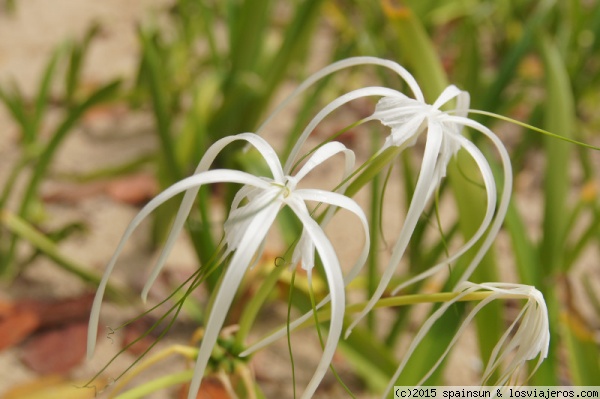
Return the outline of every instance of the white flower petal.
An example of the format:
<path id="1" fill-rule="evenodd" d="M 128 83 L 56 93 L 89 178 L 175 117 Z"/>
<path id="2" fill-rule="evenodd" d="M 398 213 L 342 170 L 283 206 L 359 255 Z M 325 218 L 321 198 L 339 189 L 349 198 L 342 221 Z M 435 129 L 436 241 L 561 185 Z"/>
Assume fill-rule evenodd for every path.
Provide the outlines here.
<path id="1" fill-rule="evenodd" d="M 499 231 L 506 215 L 512 191 L 512 184 L 513 178 L 510 157 L 505 147 L 498 137 L 488 128 L 477 122 L 470 119 L 458 116 L 448 116 L 445 120 L 470 127 L 480 132 L 490 139 L 495 146 L 499 153 L 502 161 L 504 182 L 502 192 L 496 213 L 495 218 L 490 227 L 488 233 L 475 256 L 459 280 L 459 283 L 468 279 L 491 246 Z"/>
<path id="2" fill-rule="evenodd" d="M 489 376 L 499 367 L 500 363 L 507 354 L 512 352 L 513 357 L 495 385 L 500 386 L 510 381 L 526 361 L 540 357 L 537 366 L 547 356 L 549 343 L 549 329 L 547 309 L 542 294 L 533 287 L 518 284 L 492 283 L 475 284 L 468 282 L 462 282 L 457 287 L 458 295 L 450 301 L 446 302 L 428 318 L 414 338 L 386 389 L 384 396 L 392 389 L 414 351 L 433 325 L 449 307 L 470 293 L 485 290 L 494 292 L 490 296 L 480 301 L 467 315 L 444 352 L 432 368 L 417 384 L 418 386 L 424 383 L 436 369 L 465 330 L 469 323 L 481 309 L 494 300 L 519 296 L 527 300 L 526 304 L 516 319 L 501 338 L 493 350 L 488 364 L 483 374 L 481 384 L 487 383 Z M 518 321 L 522 322 L 516 332 L 510 337 Z M 502 349 L 502 355 L 497 356 Z"/>
<path id="3" fill-rule="evenodd" d="M 389 262 L 373 295 L 370 299 L 367 305 L 354 320 L 346 331 L 346 338 L 350 335 L 352 330 L 367 313 L 372 310 L 376 303 L 382 296 L 403 256 L 419 218 L 423 211 L 427 203 L 439 151 L 441 147 L 443 131 L 438 123 L 430 124 L 423 158 L 422 165 L 408 212 L 401 230 L 400 235 L 395 245 Z"/>
<path id="4" fill-rule="evenodd" d="M 348 210 L 358 217 L 363 228 L 364 242 L 361 252 L 355 263 L 344 279 L 346 285 L 350 283 L 358 274 L 366 262 L 370 248 L 370 235 L 368 221 L 361 207 L 352 199 L 341 194 L 314 189 L 299 189 L 294 193 L 305 201 L 313 201 L 328 204 L 340 208 Z"/>
<path id="5" fill-rule="evenodd" d="M 355 160 L 354 152 L 346 148 L 342 143 L 336 142 L 330 142 L 317 149 L 294 177 L 298 182 L 302 179 L 316 167 L 325 161 L 339 153 L 343 153 L 345 157 L 345 165 L 342 180 L 349 176 L 354 166 Z M 314 265 L 314 246 L 304 231 L 303 231 L 299 241 L 294 250 L 292 258 L 292 266 L 302 259 L 302 268 L 307 271 L 310 271 Z M 330 206 L 320 224 L 323 229 L 333 216 L 336 208 Z M 342 193 L 350 182 L 346 182 L 337 190 Z"/>
<path id="6" fill-rule="evenodd" d="M 314 256 L 315 248 L 307 232 L 303 229 L 299 240 L 294 250 L 290 267 L 291 268 L 295 267 L 301 260 L 301 266 L 306 272 L 311 272 L 314 265 Z"/>
<path id="7" fill-rule="evenodd" d="M 365 239 L 365 243 L 359 257 L 348 273 L 344 278 L 344 285 L 349 284 L 358 274 L 364 265 L 367 259 L 370 247 L 370 233 L 367 219 L 362 209 L 355 201 L 347 197 L 337 193 L 326 192 L 321 190 L 309 189 L 300 189 L 295 192 L 296 195 L 306 201 L 313 201 L 326 203 L 341 208 L 345 209 L 355 214 L 361 222 Z M 313 312 L 310 311 L 292 322 L 287 326 L 278 330 L 267 337 L 255 343 L 240 354 L 242 358 L 261 349 L 286 335 L 288 331 L 292 331 L 313 316 Z M 320 309 L 331 300 L 329 294 L 317 304 L 316 309 Z M 311 242 L 310 251 L 314 251 L 314 246 Z M 313 263 L 309 269 L 312 269 Z"/>
<path id="8" fill-rule="evenodd" d="M 355 99 L 370 96 L 392 96 L 402 94 L 395 90 L 383 87 L 368 87 L 355 90 L 338 97 L 322 109 L 310 122 L 296 141 L 296 142 L 289 155 L 284 167 L 284 171 L 289 174 L 297 159 L 299 152 L 309 136 L 318 124 L 327 116 L 332 112 L 341 106 Z"/>
<path id="9" fill-rule="evenodd" d="M 301 180 L 316 167 L 320 165 L 337 154 L 342 153 L 344 154 L 347 162 L 349 161 L 353 167 L 355 157 L 353 151 L 349 150 L 341 142 L 329 142 L 320 147 L 312 154 L 301 168 L 294 176 L 297 181 Z"/>
<path id="10" fill-rule="evenodd" d="M 390 69 L 395 72 L 406 82 L 418 101 L 424 102 L 424 96 L 419 86 L 413 76 L 404 68 L 395 62 L 389 60 L 372 57 L 353 57 L 333 63 L 311 75 L 294 90 L 267 118 L 261 125 L 255 133 L 260 134 L 273 118 L 283 110 L 292 100 L 318 81 L 326 76 L 343 69 L 363 65 L 377 65 Z M 290 171 L 286 167 L 285 171 Z"/>
<path id="11" fill-rule="evenodd" d="M 234 208 L 230 211 L 228 219 L 224 222 L 224 234 L 228 253 L 237 249 L 242 239 L 245 235 L 255 215 L 259 213 L 276 200 L 279 195 L 280 190 L 274 187 L 267 190 L 263 190 L 244 206 Z"/>
<path id="12" fill-rule="evenodd" d="M 193 376 L 188 393 L 188 399 L 196 399 L 203 376 L 210 357 L 238 287 L 248 267 L 251 260 L 248 254 L 254 254 L 258 249 L 260 245 L 278 214 L 280 203 L 273 202 L 254 215 L 238 246 L 224 275 L 215 299 L 213 307 L 208 318 L 196 362 Z"/>
<path id="13" fill-rule="evenodd" d="M 302 223 L 305 230 L 312 240 L 321 259 L 329 287 L 331 300 L 331 316 L 328 336 L 323 350 L 323 354 L 312 377 L 301 398 L 311 398 L 322 380 L 332 360 L 340 338 L 342 329 L 345 310 L 345 295 L 343 277 L 337 256 L 333 247 L 329 240 L 319 225 L 310 216 L 305 204 L 299 199 L 294 198 L 288 204 Z"/>
<path id="14" fill-rule="evenodd" d="M 488 228 L 493 218 L 497 197 L 496 188 L 493 175 L 489 164 L 480 150 L 464 137 L 460 137 L 458 140 L 463 147 L 473 158 L 481 171 L 487 195 L 487 201 L 486 212 L 478 229 L 472 237 L 465 243 L 452 255 L 440 263 L 415 276 L 401 284 L 391 292 L 394 296 L 401 290 L 415 283 L 433 275 L 443 268 L 454 262 L 471 248 L 475 243 L 479 241 Z"/>
<path id="15" fill-rule="evenodd" d="M 459 96 L 464 92 L 459 89 L 454 85 L 450 85 L 443 91 L 432 105 L 432 107 L 436 109 L 440 109 L 443 105 L 447 103 L 453 99 Z"/>
<path id="16" fill-rule="evenodd" d="M 167 200 L 184 191 L 204 185 L 219 182 L 229 182 L 253 185 L 266 188 L 271 186 L 261 179 L 247 173 L 239 171 L 225 170 L 211 170 L 186 178 L 166 189 L 147 204 L 140 211 L 130 223 L 125 232 L 106 268 L 105 272 L 100 283 L 95 296 L 91 311 L 88 332 L 87 353 L 90 358 L 95 347 L 98 328 L 99 316 L 101 304 L 108 280 L 117 261 L 118 257 L 126 242 L 137 227 L 151 212 Z"/>
<path id="17" fill-rule="evenodd" d="M 225 147 L 233 142 L 242 140 L 247 142 L 252 145 L 260 152 L 267 163 L 275 180 L 283 181 L 283 172 L 279 161 L 277 155 L 270 145 L 261 137 L 252 133 L 243 133 L 237 135 L 224 137 L 210 146 L 202 158 L 194 174 L 197 174 L 209 170 L 209 169 L 218 155 Z M 149 291 L 165 263 L 175 243 L 177 237 L 181 231 L 190 212 L 198 192 L 198 187 L 186 191 L 177 214 L 165 243 L 156 263 L 142 291 L 141 297 L 145 303 Z"/>

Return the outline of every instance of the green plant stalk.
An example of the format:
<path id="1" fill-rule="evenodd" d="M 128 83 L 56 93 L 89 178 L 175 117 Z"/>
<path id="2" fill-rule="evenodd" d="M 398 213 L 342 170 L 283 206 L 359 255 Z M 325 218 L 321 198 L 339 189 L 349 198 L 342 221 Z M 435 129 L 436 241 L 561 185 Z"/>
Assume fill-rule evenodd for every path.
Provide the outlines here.
<path id="1" fill-rule="evenodd" d="M 544 210 L 543 235 L 539 248 L 540 260 L 538 273 L 545 276 L 539 288 L 546 298 L 550 321 L 550 328 L 551 336 L 556 336 L 560 325 L 559 315 L 561 306 L 558 302 L 558 291 L 553 288 L 560 272 L 563 257 L 562 252 L 564 243 L 563 236 L 567 221 L 568 215 L 565 211 L 566 201 L 566 194 L 569 187 L 569 180 L 567 172 L 569 168 L 569 149 L 557 140 L 548 139 L 544 141 L 547 161 L 544 186 L 545 206 Z M 573 127 L 573 105 L 572 94 L 564 68 L 563 62 L 558 50 L 545 34 L 541 34 L 539 38 L 541 55 L 544 63 L 546 79 L 546 97 L 544 117 L 544 129 L 560 132 L 564 134 L 571 131 Z M 558 345 L 554 339 L 550 343 L 549 355 L 531 381 L 536 384 L 553 385 L 558 382 L 559 362 L 557 355 Z"/>
<path id="2" fill-rule="evenodd" d="M 273 289 L 277 283 L 282 272 L 287 269 L 285 265 L 282 265 L 278 267 L 274 267 L 262 283 L 260 289 L 252 297 L 248 303 L 244 308 L 242 315 L 238 324 L 239 328 L 235 338 L 235 347 L 242 348 L 247 339 L 251 329 L 261 308 L 273 291 Z"/>
<path id="3" fill-rule="evenodd" d="M 144 67 L 144 77 L 150 94 L 157 132 L 160 144 L 160 157 L 158 165 L 158 177 L 161 187 L 167 187 L 183 177 L 183 173 L 178 160 L 171 130 L 172 124 L 171 111 L 171 95 L 165 87 L 165 80 L 170 78 L 167 74 L 164 57 L 168 56 L 166 51 L 161 52 L 159 45 L 150 32 L 139 29 L 138 34 L 142 49 L 142 60 Z M 155 246 L 164 240 L 166 235 L 165 226 L 171 223 L 177 208 L 177 203 L 173 200 L 169 200 L 155 212 L 152 231 L 152 241 Z"/>
<path id="4" fill-rule="evenodd" d="M 449 292 L 443 292 L 439 293 L 402 295 L 384 298 L 379 300 L 373 308 L 378 309 L 395 307 L 408 306 L 427 303 L 444 303 L 455 299 L 461 293 Z M 480 301 L 489 297 L 493 292 L 483 291 L 485 292 L 476 292 L 464 295 L 456 301 L 458 302 L 471 302 Z M 331 313 L 329 303 L 318 310 L 317 317 L 320 323 L 330 320 Z M 346 307 L 346 314 L 358 313 L 364 309 L 368 302 L 362 302 L 350 305 Z M 314 325 L 314 318 L 310 318 L 298 326 L 294 331 Z M 506 294 L 502 299 L 528 299 L 526 296 L 517 294 Z M 276 331 L 281 329 L 277 327 Z"/>
<path id="5" fill-rule="evenodd" d="M 168 181 L 173 182 L 178 181 L 183 175 L 175 155 L 175 151 L 171 134 L 171 122 L 169 104 L 168 102 L 169 96 L 163 85 L 163 80 L 168 78 L 165 74 L 164 68 L 161 67 L 161 55 L 157 46 L 153 41 L 149 33 L 140 29 L 138 34 L 142 47 L 142 54 L 145 67 L 147 82 L 150 92 L 152 102 L 153 112 L 155 117 L 161 148 L 161 153 L 164 159 Z"/>
<path id="6" fill-rule="evenodd" d="M 30 157 L 26 154 L 22 154 L 16 164 L 14 164 L 12 168 L 4 186 L 2 189 L 4 191 L 0 195 L 0 209 L 3 209 L 5 207 L 11 193 L 13 193 L 14 186 L 19 176 L 22 172 L 25 167 L 31 161 Z"/>
<path id="7" fill-rule="evenodd" d="M 448 172 L 450 183 L 459 212 L 459 229 L 465 238 L 474 235 L 485 212 L 484 207 L 486 202 L 484 190 L 468 181 L 477 179 L 481 177 L 473 175 L 467 181 L 458 169 L 459 162 L 462 170 L 475 171 L 476 167 L 474 160 L 463 151 L 457 154 L 456 162 L 451 163 Z M 480 351 L 484 361 L 489 358 L 504 329 L 503 314 L 503 308 L 501 302 L 492 302 L 481 311 L 475 320 Z M 482 259 L 478 267 L 469 280 L 483 282 L 498 281 L 498 275 L 493 246 Z M 455 265 L 457 269 L 465 266 L 471 261 L 475 250 L 481 245 L 477 244 Z M 460 274 L 455 272 L 454 277 Z"/>
<path id="8" fill-rule="evenodd" d="M 66 101 L 69 106 L 75 104 L 78 85 L 81 80 L 81 72 L 84 59 L 92 41 L 100 32 L 100 25 L 94 22 L 88 29 L 81 43 L 74 43 L 72 46 L 68 69 L 66 76 L 65 89 Z"/>
<path id="9" fill-rule="evenodd" d="M 478 27 L 476 23 L 467 18 L 461 27 L 461 37 L 460 35 L 461 46 L 465 49 L 461 52 L 461 56 L 456 61 L 457 64 L 454 69 L 456 76 L 453 78 L 475 99 L 479 98 L 486 94 L 482 89 L 482 81 L 481 76 L 484 69 L 479 43 Z"/>
<path id="10" fill-rule="evenodd" d="M 521 283 L 538 287 L 542 287 L 542 280 L 543 276 L 540 272 L 541 268 L 540 262 L 539 251 L 537 247 L 530 238 L 527 232 L 523 219 L 514 203 L 510 203 L 508 208 L 505 223 L 508 232 L 511 238 L 511 243 L 516 262 L 517 270 L 519 277 Z"/>
<path id="11" fill-rule="evenodd" d="M 371 192 L 370 207 L 370 247 L 369 256 L 367 262 L 367 298 L 372 297 L 377 288 L 379 276 L 378 264 L 378 260 L 380 236 L 381 217 L 380 200 L 382 186 L 380 183 L 379 173 L 372 180 L 370 188 Z M 370 312 L 367 316 L 367 324 L 369 331 L 373 332 L 377 329 L 376 324 L 376 320 L 374 312 Z M 379 144 L 376 136 L 372 134 L 371 147 L 376 151 Z"/>
<path id="12" fill-rule="evenodd" d="M 155 154 L 144 154 L 136 158 L 129 160 L 122 164 L 96 169 L 90 172 L 80 174 L 76 173 L 71 173 L 57 174 L 57 178 L 73 181 L 79 183 L 85 183 L 103 179 L 109 179 L 124 175 L 130 174 L 139 171 L 142 167 L 155 161 Z"/>
<path id="13" fill-rule="evenodd" d="M 319 11 L 322 9 L 323 0 L 306 1 L 298 3 L 293 20 L 286 29 L 283 41 L 275 57 L 271 63 L 266 75 L 268 77 L 261 106 L 263 108 L 267 106 L 269 100 L 286 75 L 292 61 L 297 59 L 300 54 L 301 49 L 305 48 L 312 37 L 316 21 L 320 15 Z"/>
<path id="14" fill-rule="evenodd" d="M 24 141 L 28 140 L 28 138 L 34 134 L 28 132 L 32 131 L 31 126 L 31 121 L 29 115 L 27 115 L 25 104 L 22 94 L 17 87 L 14 87 L 12 93 L 5 92 L 0 86 L 0 99 L 4 104 L 14 119 L 17 121 L 21 128 Z"/>
<path id="15" fill-rule="evenodd" d="M 43 234 L 18 216 L 6 210 L 0 210 L 0 223 L 6 228 L 14 234 L 28 241 L 36 248 L 42 252 L 63 269 L 75 275 L 84 281 L 96 286 L 102 281 L 100 276 L 88 270 L 85 266 L 81 265 L 74 260 L 64 255 L 54 243 Z M 107 294 L 114 299 L 122 300 L 127 297 L 121 290 L 109 283 L 107 286 Z"/>
<path id="16" fill-rule="evenodd" d="M 147 359 L 121 378 L 118 381 L 114 386 L 111 393 L 111 397 L 114 397 L 122 388 L 126 386 L 137 376 L 145 370 L 154 365 L 159 363 L 168 357 L 174 354 L 177 354 L 191 361 L 197 357 L 198 349 L 187 346 L 179 345 L 173 345 L 159 352 Z"/>
<path id="17" fill-rule="evenodd" d="M 202 36 L 205 37 L 209 45 L 211 60 L 211 64 L 217 67 L 222 67 L 223 62 L 218 50 L 216 37 L 215 36 L 214 11 L 202 2 L 192 2 L 194 6 L 198 6 L 202 8 L 200 12 L 191 15 L 197 15 L 202 19 L 202 23 L 199 24 L 200 26 Z M 196 25 L 198 21 L 194 18 L 185 18 L 185 16 L 190 14 L 185 13 L 185 10 L 182 10 L 184 24 L 192 27 Z M 193 43 L 194 35 L 187 35 L 193 40 L 188 39 L 188 43 Z M 180 3 L 184 3 L 181 0 Z"/>
<path id="18" fill-rule="evenodd" d="M 293 395 L 294 399 L 296 398 L 296 380 L 295 365 L 291 337 L 290 325 L 292 304 L 293 304 L 293 296 L 295 285 L 296 269 L 292 273 L 289 290 L 287 312 L 287 319 L 286 323 L 287 331 L 287 343 L 288 351 L 290 358 L 290 362 L 292 378 Z M 322 346 L 322 342 L 320 334 L 318 330 L 320 342 Z"/>
<path id="19" fill-rule="evenodd" d="M 589 223 L 589 225 L 574 242 L 572 248 L 570 248 L 565 256 L 565 263 L 572 266 L 582 253 L 585 248 L 589 245 L 591 240 L 598 236 L 600 232 L 600 211 L 593 210 L 593 215 Z"/>
<path id="20" fill-rule="evenodd" d="M 366 167 L 364 167 L 350 184 L 345 192 L 345 195 L 352 197 L 363 187 L 370 182 L 387 166 L 401 153 L 404 147 L 397 147 L 393 146 L 386 149 L 381 153 L 367 162 Z"/>
<path id="21" fill-rule="evenodd" d="M 194 373 L 194 369 L 190 369 L 172 374 L 152 380 L 126 392 L 116 397 L 116 399 L 134 399 L 146 397 L 150 394 L 159 390 L 191 381 Z"/>
<path id="22" fill-rule="evenodd" d="M 38 91 L 36 98 L 34 111 L 28 127 L 30 128 L 24 131 L 25 135 L 24 140 L 25 144 L 30 144 L 37 140 L 38 138 L 40 127 L 44 114 L 50 99 L 50 87 L 56 68 L 58 61 L 64 50 L 64 46 L 60 46 L 52 55 L 50 60 L 47 65 L 41 82 Z"/>

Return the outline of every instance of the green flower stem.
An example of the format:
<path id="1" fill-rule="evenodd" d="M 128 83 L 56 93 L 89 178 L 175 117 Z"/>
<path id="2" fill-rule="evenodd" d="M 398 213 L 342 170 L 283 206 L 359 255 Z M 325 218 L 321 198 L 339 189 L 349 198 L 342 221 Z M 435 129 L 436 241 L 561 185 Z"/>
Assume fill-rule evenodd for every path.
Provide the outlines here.
<path id="1" fill-rule="evenodd" d="M 189 360 L 194 360 L 198 353 L 198 349 L 192 347 L 180 345 L 174 345 L 152 356 L 118 380 L 118 382 L 114 387 L 111 393 L 111 397 L 115 395 L 123 388 L 129 384 L 134 378 L 153 365 L 158 364 L 165 359 L 175 354 L 180 355 Z M 121 395 L 127 395 L 130 391 L 128 392 Z"/>
<path id="2" fill-rule="evenodd" d="M 377 288 L 379 276 L 378 265 L 378 251 L 373 249 L 379 248 L 379 243 L 381 222 L 380 217 L 380 198 L 383 198 L 379 176 L 378 174 L 373 177 L 371 186 L 370 213 L 370 247 L 372 249 L 369 253 L 367 264 L 367 297 L 369 298 L 373 296 Z M 368 328 L 371 332 L 376 331 L 376 321 L 375 314 L 372 312 L 367 315 L 367 322 Z M 372 140 L 372 148 L 378 145 L 377 141 L 374 137 Z"/>
<path id="3" fill-rule="evenodd" d="M 404 149 L 404 147 L 397 147 L 393 146 L 388 148 L 375 157 L 366 162 L 363 166 L 348 178 L 356 177 L 348 187 L 345 193 L 347 196 L 352 197 L 364 186 L 368 183 L 372 181 L 375 177 L 380 172 L 394 160 Z M 360 174 L 356 175 L 358 171 Z"/>
<path id="4" fill-rule="evenodd" d="M 538 127 L 529 124 L 515 119 L 491 112 L 470 109 L 468 110 L 469 114 L 476 114 L 485 115 L 493 118 L 511 123 L 536 132 L 547 136 L 550 138 L 560 140 L 583 147 L 584 148 L 600 151 L 600 147 L 595 146 L 587 143 L 575 140 L 570 137 L 570 132 L 566 131 L 563 134 L 565 135 L 556 134 Z M 558 128 L 565 126 L 552 126 L 548 123 L 550 128 L 556 131 L 560 131 Z"/>
<path id="5" fill-rule="evenodd" d="M 146 397 L 148 395 L 159 390 L 191 381 L 194 373 L 194 369 L 190 369 L 155 379 L 150 382 L 146 383 L 116 397 L 116 399 L 134 399 Z"/>
<path id="6" fill-rule="evenodd" d="M 407 306 L 425 303 L 442 303 L 450 301 L 456 298 L 461 293 L 447 292 L 443 293 L 422 294 L 404 295 L 380 299 L 374 307 L 374 309 Z M 480 301 L 490 296 L 494 292 L 476 292 L 462 296 L 457 302 L 467 302 Z M 320 323 L 330 320 L 330 306 L 326 305 L 318 311 L 317 318 Z M 358 313 L 366 307 L 367 301 L 355 304 L 346 307 L 346 314 Z M 298 326 L 294 331 L 314 325 L 316 318 L 311 318 L 304 323 Z M 508 299 L 527 299 L 525 295 L 512 294 L 508 294 L 503 298 Z"/>
<path id="7" fill-rule="evenodd" d="M 239 322 L 239 329 L 235 338 L 235 346 L 239 348 L 243 346 L 261 308 L 271 294 L 282 272 L 288 268 L 283 265 L 278 267 L 274 267 L 266 278 L 261 284 L 260 290 L 255 293 L 245 307 Z"/>

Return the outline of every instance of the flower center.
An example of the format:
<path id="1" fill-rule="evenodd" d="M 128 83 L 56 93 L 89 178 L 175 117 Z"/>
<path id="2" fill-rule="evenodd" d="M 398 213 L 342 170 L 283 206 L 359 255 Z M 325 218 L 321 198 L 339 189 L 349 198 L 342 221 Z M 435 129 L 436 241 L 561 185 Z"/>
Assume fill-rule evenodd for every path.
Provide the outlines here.
<path id="1" fill-rule="evenodd" d="M 282 193 L 284 198 L 287 198 L 295 188 L 297 183 L 295 179 L 294 178 L 290 176 L 286 176 L 285 180 L 285 184 Z"/>
<path id="2" fill-rule="evenodd" d="M 286 199 L 287 199 L 295 188 L 297 183 L 295 179 L 294 178 L 290 176 L 286 176 L 285 181 L 283 185 L 280 183 L 274 183 L 276 186 L 281 188 L 281 194 L 285 200 Z"/>

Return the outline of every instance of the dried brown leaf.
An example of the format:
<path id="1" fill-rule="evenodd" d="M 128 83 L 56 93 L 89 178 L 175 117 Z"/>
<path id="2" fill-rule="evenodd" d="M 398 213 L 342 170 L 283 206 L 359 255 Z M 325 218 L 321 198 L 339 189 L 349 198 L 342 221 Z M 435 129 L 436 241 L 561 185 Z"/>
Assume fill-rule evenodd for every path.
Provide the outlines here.
<path id="1" fill-rule="evenodd" d="M 84 359 L 86 351 L 87 329 L 87 322 L 79 322 L 59 328 L 54 329 L 41 333 L 36 336 L 32 337 L 24 347 L 22 352 L 21 359 L 29 368 L 38 373 L 43 375 L 54 374 L 62 374 L 70 370 Z"/>
<path id="2" fill-rule="evenodd" d="M 0 320 L 0 351 L 18 344 L 28 337 L 29 335 L 39 327 L 40 323 L 39 317 L 35 312 L 29 311 L 22 311 L 18 312 L 13 312 Z"/>

